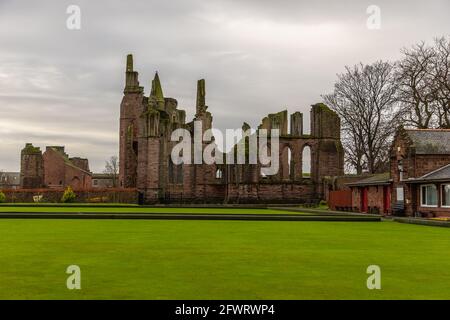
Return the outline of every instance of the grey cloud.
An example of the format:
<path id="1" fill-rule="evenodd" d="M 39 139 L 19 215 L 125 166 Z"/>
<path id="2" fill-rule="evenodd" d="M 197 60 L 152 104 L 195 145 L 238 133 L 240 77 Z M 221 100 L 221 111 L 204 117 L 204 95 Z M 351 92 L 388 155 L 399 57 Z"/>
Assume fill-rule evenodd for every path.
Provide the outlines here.
<path id="1" fill-rule="evenodd" d="M 135 57 L 135 66 L 140 74 L 140 81 L 148 94 L 150 82 L 156 69 L 160 72 L 165 94 L 178 99 L 180 107 L 186 109 L 190 119 L 194 112 L 196 79 L 207 79 L 207 100 L 217 128 L 239 128 L 244 120 L 255 126 L 265 114 L 283 109 L 304 111 L 307 119 L 310 105 L 321 100 L 321 95 L 331 90 L 336 74 L 348 65 L 380 59 L 398 59 L 400 47 L 448 33 L 450 24 L 446 15 L 450 8 L 448 0 L 412 1 L 363 0 L 321 1 L 220 0 L 216 1 L 189 0 L 151 1 L 91 1 L 85 0 L 71 1 L 49 0 L 38 1 L 2 0 L 0 6 L 0 131 L 2 143 L 0 147 L 0 169 L 19 170 L 19 149 L 28 141 L 41 146 L 48 144 L 65 144 L 69 154 L 89 157 L 93 171 L 101 171 L 106 158 L 117 153 L 119 106 L 123 90 L 125 54 L 132 52 Z M 82 30 L 70 31 L 65 28 L 66 8 L 71 4 L 80 5 L 82 13 Z M 367 15 L 365 11 L 369 4 L 380 5 L 382 12 L 382 30 L 370 31 L 365 26 Z"/>

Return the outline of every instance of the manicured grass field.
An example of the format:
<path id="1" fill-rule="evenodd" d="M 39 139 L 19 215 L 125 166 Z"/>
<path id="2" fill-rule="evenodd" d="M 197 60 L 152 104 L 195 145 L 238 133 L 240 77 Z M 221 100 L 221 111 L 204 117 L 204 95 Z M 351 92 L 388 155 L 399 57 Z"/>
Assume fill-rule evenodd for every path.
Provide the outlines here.
<path id="1" fill-rule="evenodd" d="M 187 221 L 147 220 L 15 220 L 0 219 L 0 299 L 202 299 L 380 299 L 384 298 L 425 299 L 431 298 L 450 299 L 450 229 L 430 227 L 387 222 L 370 223 L 324 222 Z M 380 265 L 382 274 L 382 290 L 368 290 L 366 286 L 366 267 L 373 264 Z M 66 287 L 66 267 L 73 264 L 81 266 L 81 290 L 69 291 Z"/>
<path id="2" fill-rule="evenodd" d="M 302 214 L 299 212 L 292 212 L 279 210 L 259 208 L 252 209 L 242 208 L 237 209 L 235 208 L 159 208 L 155 207 L 151 208 L 139 207 L 100 207 L 82 207 L 84 206 L 76 207 L 71 206 L 57 207 L 31 206 L 27 207 L 9 206 L 0 206 L 0 212 L 32 212 L 30 213 L 39 212 L 60 212 L 71 213 L 75 212 L 90 213 L 189 213 L 232 214 Z"/>

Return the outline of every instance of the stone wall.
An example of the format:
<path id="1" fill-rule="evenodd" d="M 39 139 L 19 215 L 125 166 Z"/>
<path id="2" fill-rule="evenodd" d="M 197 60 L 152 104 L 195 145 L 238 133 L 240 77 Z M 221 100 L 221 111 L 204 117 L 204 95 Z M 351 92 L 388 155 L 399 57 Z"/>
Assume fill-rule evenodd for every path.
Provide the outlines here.
<path id="1" fill-rule="evenodd" d="M 70 185 L 73 189 L 88 188 L 92 187 L 92 174 L 84 169 L 82 168 L 89 168 L 87 159 L 75 158 L 71 158 L 69 159 L 62 146 L 54 147 L 56 146 L 49 146 L 43 154 L 45 173 L 44 178 L 45 186 L 52 188 L 64 188 Z M 77 164 L 81 165 L 82 167 L 75 166 Z M 71 160 L 75 159 L 75 163 Z"/>
<path id="2" fill-rule="evenodd" d="M 118 188 L 114 189 L 110 188 L 106 189 L 97 188 L 93 189 L 73 190 L 77 196 L 75 203 L 123 203 L 138 204 L 138 193 L 136 189 L 128 189 Z M 60 202 L 65 189 L 51 189 L 45 188 L 43 189 L 25 189 L 3 190 L 3 191 L 6 196 L 6 202 L 11 203 L 31 203 L 35 202 L 33 197 L 42 196 L 41 202 L 50 203 L 58 203 Z"/>
<path id="3" fill-rule="evenodd" d="M 154 76 L 149 97 L 143 95 L 144 89 L 139 86 L 138 73 L 134 71 L 132 57 L 128 55 L 126 69 L 124 94 L 120 108 L 120 187 L 136 187 L 145 203 L 173 202 L 213 203 L 232 202 L 246 203 L 257 202 L 276 203 L 285 202 L 296 203 L 317 201 L 324 198 L 323 178 L 327 176 L 336 176 L 343 175 L 344 153 L 340 139 L 340 118 L 324 104 L 316 104 L 311 107 L 311 134 L 303 134 L 303 115 L 299 111 L 291 115 L 291 125 L 288 129 L 288 112 L 284 110 L 264 117 L 258 129 L 280 129 L 280 146 L 279 150 L 280 168 L 278 174 L 270 177 L 263 177 L 261 173 L 261 164 L 244 165 L 230 164 L 184 164 L 176 166 L 171 163 L 170 156 L 172 148 L 176 143 L 170 141 L 172 132 L 178 128 L 185 128 L 193 135 L 196 121 L 203 123 L 202 133 L 212 127 L 213 118 L 206 104 L 206 86 L 204 80 L 198 80 L 197 87 L 196 114 L 192 122 L 185 123 L 185 112 L 177 107 L 177 100 L 164 96 L 158 73 Z M 306 147 L 311 148 L 311 175 L 304 176 L 302 170 L 303 154 Z M 216 171 L 220 168 L 222 177 L 218 180 Z M 249 128 L 248 124 L 244 123 L 243 128 Z M 291 162 L 287 159 L 290 150 Z M 192 140 L 191 150 L 195 150 Z M 204 143 L 203 148 L 208 144 Z"/>
<path id="4" fill-rule="evenodd" d="M 39 147 L 34 147 L 31 143 L 27 143 L 24 149 L 21 150 L 21 163 L 20 184 L 22 188 L 42 188 L 44 185 L 44 164 L 42 152 Z"/>

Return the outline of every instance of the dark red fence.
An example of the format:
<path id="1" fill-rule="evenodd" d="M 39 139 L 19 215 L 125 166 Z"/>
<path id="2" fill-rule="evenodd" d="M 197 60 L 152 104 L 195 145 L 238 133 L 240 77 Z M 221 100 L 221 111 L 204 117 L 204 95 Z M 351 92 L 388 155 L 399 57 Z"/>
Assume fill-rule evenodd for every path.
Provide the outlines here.
<path id="1" fill-rule="evenodd" d="M 352 209 L 352 192 L 349 190 L 344 190 L 340 191 L 330 191 L 328 204 L 331 210 L 336 210 L 351 211 Z"/>

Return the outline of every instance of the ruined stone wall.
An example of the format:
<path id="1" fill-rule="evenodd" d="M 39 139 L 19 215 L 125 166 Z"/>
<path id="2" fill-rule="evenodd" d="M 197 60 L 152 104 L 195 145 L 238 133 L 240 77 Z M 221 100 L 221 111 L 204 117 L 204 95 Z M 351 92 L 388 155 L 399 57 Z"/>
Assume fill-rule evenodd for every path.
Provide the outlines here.
<path id="1" fill-rule="evenodd" d="M 119 158 L 119 186 L 126 188 L 132 188 L 137 186 L 137 172 L 139 147 L 138 138 L 140 130 L 139 125 L 144 106 L 144 102 L 143 87 L 139 86 L 138 72 L 134 71 L 133 60 L 133 56 L 128 54 L 125 75 L 125 82 L 124 95 L 120 107 L 120 119 Z"/>
<path id="2" fill-rule="evenodd" d="M 74 165 L 81 169 L 89 172 L 90 171 L 89 167 L 89 163 L 88 159 L 77 157 L 73 157 L 69 159 Z"/>
<path id="3" fill-rule="evenodd" d="M 64 147 L 59 147 L 51 146 L 46 148 L 46 150 L 43 155 L 45 171 L 45 176 L 44 181 L 46 186 L 52 188 L 63 188 L 70 186 L 75 189 L 84 188 L 90 188 L 92 185 L 92 176 L 90 172 L 75 165 L 80 164 L 85 168 L 89 168 L 88 160 L 79 158 L 69 158 L 67 154 L 64 151 Z M 76 159 L 73 163 L 72 159 Z"/>
<path id="4" fill-rule="evenodd" d="M 128 56 L 124 96 L 121 104 L 120 121 L 120 186 L 125 187 L 137 187 L 142 201 L 147 203 L 168 202 L 217 203 L 223 202 L 242 203 L 263 202 L 267 203 L 306 202 L 317 201 L 323 198 L 323 177 L 343 174 L 343 150 L 340 141 L 340 118 L 324 104 L 318 104 L 311 107 L 311 134 L 307 135 L 303 134 L 303 113 L 296 112 L 290 116 L 291 123 L 288 129 L 288 114 L 286 110 L 271 114 L 263 119 L 259 129 L 280 129 L 280 170 L 276 176 L 262 177 L 260 164 L 247 165 L 193 164 L 174 165 L 170 160 L 171 150 L 176 143 L 170 141 L 171 132 L 177 128 L 185 128 L 194 134 L 194 122 L 186 123 L 184 111 L 177 108 L 177 101 L 172 98 L 164 97 L 158 74 L 153 79 L 149 97 L 144 96 L 142 87 L 139 87 L 137 72 L 133 71 L 132 57 Z M 205 80 L 199 80 L 197 86 L 196 114 L 193 121 L 202 121 L 202 133 L 212 127 L 213 118 L 206 104 Z M 306 177 L 302 171 L 303 153 L 306 146 L 311 147 L 311 173 Z M 217 177 L 217 168 L 221 168 L 221 176 Z M 243 128 L 249 127 L 245 122 Z M 288 159 L 289 150 L 292 157 Z M 208 144 L 204 142 L 203 149 Z"/>
<path id="5" fill-rule="evenodd" d="M 142 93 L 127 93 L 124 97 L 121 104 L 120 132 L 119 151 L 119 167 L 120 165 L 119 183 L 123 188 L 136 187 L 137 181 L 137 169 L 138 147 L 139 146 L 138 139 L 138 134 L 139 130 L 138 123 L 139 116 L 138 113 L 143 100 Z"/>
<path id="6" fill-rule="evenodd" d="M 31 143 L 27 143 L 25 147 L 21 152 L 21 161 L 20 184 L 21 188 L 42 188 L 44 185 L 44 164 L 42 152 L 40 148 L 34 147 Z"/>
<path id="7" fill-rule="evenodd" d="M 47 147 L 45 152 L 43 156 L 46 170 L 45 179 L 45 185 L 49 187 L 63 187 L 66 182 L 64 161 L 61 154 L 58 153 L 62 151 L 58 151 L 52 147 Z"/>

